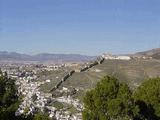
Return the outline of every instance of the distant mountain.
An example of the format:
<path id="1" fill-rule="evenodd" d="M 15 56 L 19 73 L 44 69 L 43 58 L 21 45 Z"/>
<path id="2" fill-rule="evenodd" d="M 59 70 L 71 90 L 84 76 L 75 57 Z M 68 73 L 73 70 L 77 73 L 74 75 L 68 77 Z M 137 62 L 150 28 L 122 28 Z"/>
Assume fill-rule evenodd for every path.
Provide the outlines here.
<path id="1" fill-rule="evenodd" d="M 30 61 L 45 62 L 56 62 L 54 63 L 61 62 L 82 62 L 89 61 L 95 58 L 94 56 L 90 56 L 75 54 L 52 54 L 44 53 L 35 55 L 19 54 L 21 53 L 12 52 L 0 51 L 0 61 L 22 61 L 22 62 L 26 61 Z"/>
<path id="2" fill-rule="evenodd" d="M 85 62 L 90 61 L 96 58 L 96 56 L 91 56 L 76 54 L 55 54 L 43 53 L 35 55 L 22 54 L 20 53 L 12 52 L 0 51 L 0 62 L 9 62 L 7 61 L 12 62 L 27 62 L 29 61 L 42 63 L 45 62 L 52 63 L 56 63 L 73 62 Z M 130 56 L 144 56 L 151 57 L 155 59 L 160 59 L 160 48 L 155 48 L 157 49 L 154 49 L 142 52 L 139 52 L 133 55 Z"/>
<path id="3" fill-rule="evenodd" d="M 32 57 L 36 60 L 41 61 L 54 61 L 55 60 L 64 62 L 62 61 L 66 62 L 64 61 L 68 62 L 72 62 L 76 61 L 74 62 L 79 61 L 77 62 L 89 61 L 95 58 L 94 56 L 90 56 L 75 54 L 52 54 L 45 53 L 41 54 L 38 54 Z"/>
<path id="4" fill-rule="evenodd" d="M 139 52 L 134 55 L 140 55 L 154 58 L 155 59 L 160 59 L 160 48 L 155 48 L 157 49 L 147 50 L 149 51 Z"/>
<path id="5" fill-rule="evenodd" d="M 15 53 L 17 52 L 12 52 L 0 51 L 0 60 L 28 60 L 32 57 L 30 56 L 25 54 Z"/>

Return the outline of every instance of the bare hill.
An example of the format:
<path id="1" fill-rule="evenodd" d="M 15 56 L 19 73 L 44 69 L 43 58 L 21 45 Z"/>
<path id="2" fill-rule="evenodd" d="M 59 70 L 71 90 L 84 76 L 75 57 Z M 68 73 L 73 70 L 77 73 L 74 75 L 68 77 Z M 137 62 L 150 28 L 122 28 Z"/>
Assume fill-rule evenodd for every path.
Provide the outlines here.
<path id="1" fill-rule="evenodd" d="M 147 50 L 149 51 L 139 52 L 135 54 L 137 55 L 141 55 L 154 58 L 155 59 L 160 59 L 160 48 L 155 48 L 157 49 Z"/>

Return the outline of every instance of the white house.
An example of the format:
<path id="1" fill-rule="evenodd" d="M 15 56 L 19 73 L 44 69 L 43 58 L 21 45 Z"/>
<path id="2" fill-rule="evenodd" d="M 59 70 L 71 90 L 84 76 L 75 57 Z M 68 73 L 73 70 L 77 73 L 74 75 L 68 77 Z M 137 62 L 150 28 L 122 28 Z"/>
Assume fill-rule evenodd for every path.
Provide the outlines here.
<path id="1" fill-rule="evenodd" d="M 128 56 L 117 56 L 116 59 L 121 60 L 130 60 L 132 58 Z"/>
<path id="2" fill-rule="evenodd" d="M 108 54 L 103 54 L 102 57 L 107 60 L 130 60 L 132 58 L 129 56 L 119 56 Z"/>

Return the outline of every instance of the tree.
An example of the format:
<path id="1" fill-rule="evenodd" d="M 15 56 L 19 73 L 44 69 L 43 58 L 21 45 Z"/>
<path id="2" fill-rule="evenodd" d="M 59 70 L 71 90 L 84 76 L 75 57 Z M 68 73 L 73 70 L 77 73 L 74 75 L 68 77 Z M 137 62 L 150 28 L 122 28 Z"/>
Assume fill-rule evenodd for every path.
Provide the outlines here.
<path id="1" fill-rule="evenodd" d="M 6 72 L 4 75 L 0 69 L 0 120 L 50 120 L 48 116 L 46 114 L 42 113 L 37 113 L 37 114 L 33 116 L 34 115 L 22 116 L 24 115 L 20 116 L 15 116 L 15 113 L 18 108 L 19 104 L 19 99 L 17 95 L 17 91 L 15 83 L 15 80 L 8 78 L 8 76 Z"/>
<path id="2" fill-rule="evenodd" d="M 118 119 L 127 120 L 136 118 L 136 116 L 138 116 L 139 109 L 138 106 L 136 106 L 133 99 L 132 98 L 132 93 L 127 85 L 122 83 L 119 83 L 117 79 L 113 77 L 106 76 L 100 81 L 94 89 L 87 92 L 85 97 L 84 98 L 84 105 L 85 109 L 83 112 L 83 120 L 109 120 Z"/>
<path id="3" fill-rule="evenodd" d="M 157 78 L 153 78 L 146 81 L 139 86 L 134 94 L 134 98 L 135 98 L 137 104 L 140 106 L 142 117 L 150 120 L 160 120 L 160 79 L 158 76 Z"/>
<path id="4" fill-rule="evenodd" d="M 17 92 L 15 84 L 15 81 L 9 78 L 8 77 L 6 72 L 3 76 L 3 74 L 0 70 L 0 118 L 4 120 L 14 119 L 12 120 L 16 119 L 15 115 L 15 111 L 17 110 L 19 104 L 18 97 L 16 94 Z"/>

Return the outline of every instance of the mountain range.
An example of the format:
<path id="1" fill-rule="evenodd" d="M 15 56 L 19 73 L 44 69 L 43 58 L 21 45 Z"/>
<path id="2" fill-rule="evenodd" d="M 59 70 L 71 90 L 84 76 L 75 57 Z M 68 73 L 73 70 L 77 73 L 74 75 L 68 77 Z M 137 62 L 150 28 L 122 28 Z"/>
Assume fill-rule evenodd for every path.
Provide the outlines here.
<path id="1" fill-rule="evenodd" d="M 31 61 L 38 62 L 51 62 L 56 63 L 73 62 L 84 62 L 92 60 L 96 58 L 96 56 L 91 56 L 76 54 L 58 54 L 42 53 L 34 55 L 23 54 L 14 52 L 0 51 L 0 62 L 5 61 L 5 62 L 9 61 L 14 62 L 16 61 L 21 62 Z M 140 56 L 144 56 L 151 57 L 155 59 L 160 59 L 160 48 L 155 48 L 157 49 L 147 50 L 149 51 L 139 52 L 132 55 Z"/>
<path id="2" fill-rule="evenodd" d="M 26 61 L 30 61 L 45 62 L 53 62 L 57 63 L 58 62 L 82 62 L 89 61 L 95 58 L 95 56 L 91 56 L 76 54 L 54 54 L 44 53 L 33 55 L 24 54 L 13 52 L 0 51 L 0 61 L 10 61 L 14 62 L 15 61 L 20 61 L 18 62 L 22 61 L 22 62 Z"/>

